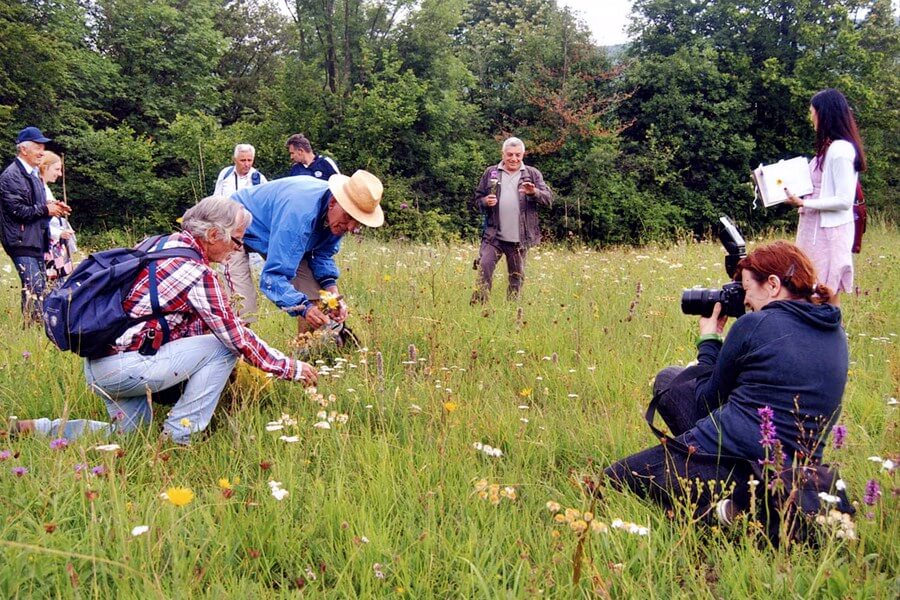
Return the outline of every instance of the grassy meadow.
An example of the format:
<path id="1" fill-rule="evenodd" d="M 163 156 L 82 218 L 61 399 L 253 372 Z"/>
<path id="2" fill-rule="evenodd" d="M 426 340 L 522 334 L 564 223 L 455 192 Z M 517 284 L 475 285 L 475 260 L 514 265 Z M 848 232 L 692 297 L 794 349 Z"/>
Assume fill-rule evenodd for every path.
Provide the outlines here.
<path id="1" fill-rule="evenodd" d="M 820 549 L 772 547 L 745 520 L 726 530 L 699 525 L 625 493 L 607 491 L 599 502 L 586 495 L 578 482 L 617 459 L 655 442 L 642 417 L 654 374 L 664 366 L 695 359 L 696 318 L 680 314 L 681 288 L 724 283 L 723 252 L 717 242 L 603 250 L 542 246 L 528 255 L 526 285 L 519 305 L 505 301 L 506 267 L 498 267 L 494 293 L 485 308 L 470 307 L 475 246 L 425 246 L 347 239 L 339 258 L 353 326 L 366 349 L 324 358 L 316 395 L 244 367 L 220 406 L 210 432 L 185 449 L 159 443 L 156 429 L 115 439 L 82 438 L 56 450 L 45 437 L 0 440 L 0 598 L 266 598 L 270 597 L 489 598 L 551 597 L 652 598 L 895 598 L 900 596 L 899 473 L 868 457 L 897 458 L 900 367 L 900 236 L 895 228 L 874 225 L 857 260 L 858 294 L 843 298 L 852 363 L 841 422 L 848 430 L 846 446 L 826 451 L 828 462 L 839 464 L 852 499 L 859 503 L 855 542 L 832 536 Z M 4 333 L 0 347 L 0 403 L 3 415 L 106 418 L 102 403 L 86 389 L 78 357 L 57 351 L 39 330 L 21 330 L 18 279 L 3 258 L 0 304 Z M 264 301 L 265 314 L 256 329 L 273 345 L 286 350 L 296 324 Z M 579 533 L 555 521 L 546 503 L 592 513 L 608 530 Z M 882 494 L 871 507 L 861 501 L 868 480 L 878 481 Z M 118 453 L 95 449 L 110 441 L 122 446 Z"/>

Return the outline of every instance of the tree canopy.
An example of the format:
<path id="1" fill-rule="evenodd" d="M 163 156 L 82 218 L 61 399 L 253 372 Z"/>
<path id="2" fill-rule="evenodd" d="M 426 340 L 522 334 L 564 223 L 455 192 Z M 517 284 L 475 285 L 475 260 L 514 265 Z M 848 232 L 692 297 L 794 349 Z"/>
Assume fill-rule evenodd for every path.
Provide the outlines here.
<path id="1" fill-rule="evenodd" d="M 512 134 L 526 140 L 528 162 L 541 169 L 559 200 L 542 221 L 551 237 L 602 243 L 635 243 L 692 232 L 702 234 L 720 213 L 730 214 L 746 227 L 759 228 L 793 221 L 788 211 L 753 209 L 749 170 L 758 163 L 812 152 L 813 133 L 807 117 L 808 100 L 819 89 L 836 86 L 848 96 L 860 125 L 871 167 L 862 179 L 872 208 L 895 219 L 897 202 L 899 24 L 888 0 L 635 0 L 632 26 L 633 42 L 621 53 L 594 45 L 585 24 L 554 0 L 293 0 L 285 4 L 269 0 L 9 0 L 0 6 L 0 134 L 12 157 L 14 134 L 25 125 L 38 125 L 55 140 L 51 147 L 66 153 L 67 185 L 77 227 L 91 231 L 134 227 L 140 232 L 170 228 L 183 209 L 211 191 L 216 172 L 230 161 L 233 144 L 244 141 L 257 146 L 257 167 L 272 179 L 289 169 L 284 142 L 291 133 L 304 132 L 317 150 L 335 158 L 346 173 L 364 167 L 385 180 L 386 235 L 431 239 L 473 235 L 481 221 L 468 202 L 482 169 L 500 159 L 499 141 Z"/>

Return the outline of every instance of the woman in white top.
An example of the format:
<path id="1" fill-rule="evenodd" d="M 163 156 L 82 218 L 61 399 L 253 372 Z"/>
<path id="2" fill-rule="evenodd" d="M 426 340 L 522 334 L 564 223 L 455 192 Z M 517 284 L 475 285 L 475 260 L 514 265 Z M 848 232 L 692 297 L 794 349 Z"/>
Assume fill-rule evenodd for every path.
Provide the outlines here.
<path id="1" fill-rule="evenodd" d="M 66 218 L 62 217 L 51 217 L 49 224 L 50 243 L 49 250 L 45 255 L 48 282 L 56 285 L 73 271 L 73 256 L 77 249 L 74 231 Z M 50 151 L 46 151 L 38 167 L 41 180 L 44 182 L 46 197 L 48 202 L 54 202 L 55 198 L 49 187 L 50 183 L 55 183 L 62 173 L 62 161 L 60 156 Z"/>
<path id="2" fill-rule="evenodd" d="M 853 114 L 844 95 L 835 89 L 824 89 L 811 98 L 810 117 L 816 133 L 815 140 L 816 155 L 810 162 L 810 172 L 814 188 L 813 193 L 802 199 L 788 193 L 787 203 L 799 208 L 800 213 L 796 243 L 813 261 L 821 283 L 834 290 L 832 304 L 839 305 L 839 292 L 853 290 L 853 266 L 851 250 L 854 237 L 854 220 L 853 205 L 855 200 L 859 173 L 866 170 L 866 161 L 863 146 Z"/>

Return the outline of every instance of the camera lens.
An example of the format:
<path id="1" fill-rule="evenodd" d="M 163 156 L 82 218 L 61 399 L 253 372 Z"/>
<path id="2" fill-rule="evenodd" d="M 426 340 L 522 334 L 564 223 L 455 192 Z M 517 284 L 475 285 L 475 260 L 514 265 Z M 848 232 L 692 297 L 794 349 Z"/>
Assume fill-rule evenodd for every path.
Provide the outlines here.
<path id="1" fill-rule="evenodd" d="M 683 313 L 689 315 L 698 315 L 707 317 L 711 316 L 716 303 L 721 301 L 722 297 L 722 291 L 714 289 L 688 289 L 683 291 L 681 302 L 681 308 Z"/>

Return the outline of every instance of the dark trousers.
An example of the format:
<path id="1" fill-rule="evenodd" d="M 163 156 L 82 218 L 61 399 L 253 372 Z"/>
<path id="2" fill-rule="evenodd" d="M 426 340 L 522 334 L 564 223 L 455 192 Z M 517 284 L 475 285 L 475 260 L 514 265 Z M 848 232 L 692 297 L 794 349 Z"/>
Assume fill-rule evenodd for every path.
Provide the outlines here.
<path id="1" fill-rule="evenodd" d="M 652 499 L 667 509 L 685 508 L 697 518 L 709 518 L 716 501 L 731 496 L 741 505 L 749 504 L 747 482 L 752 474 L 749 462 L 721 457 L 701 452 L 690 429 L 714 408 L 698 403 L 694 397 L 695 380 L 674 388 L 669 385 L 681 371 L 681 367 L 668 367 L 659 373 L 654 383 L 654 394 L 662 392 L 659 412 L 677 440 L 686 448 L 678 448 L 670 444 L 660 444 L 622 459 L 605 470 L 606 479 L 612 487 L 619 489 L 626 487 L 639 496 Z"/>
<path id="2" fill-rule="evenodd" d="M 22 284 L 21 308 L 26 325 L 42 322 L 42 303 L 46 290 L 46 267 L 43 259 L 29 256 L 16 256 L 11 257 Z"/>
<path id="3" fill-rule="evenodd" d="M 519 243 L 497 240 L 490 242 L 483 240 L 480 247 L 478 287 L 472 299 L 472 303 L 485 302 L 491 290 L 494 272 L 501 255 L 505 256 L 508 273 L 508 283 L 507 298 L 512 299 L 518 298 L 524 279 L 526 248 Z"/>

